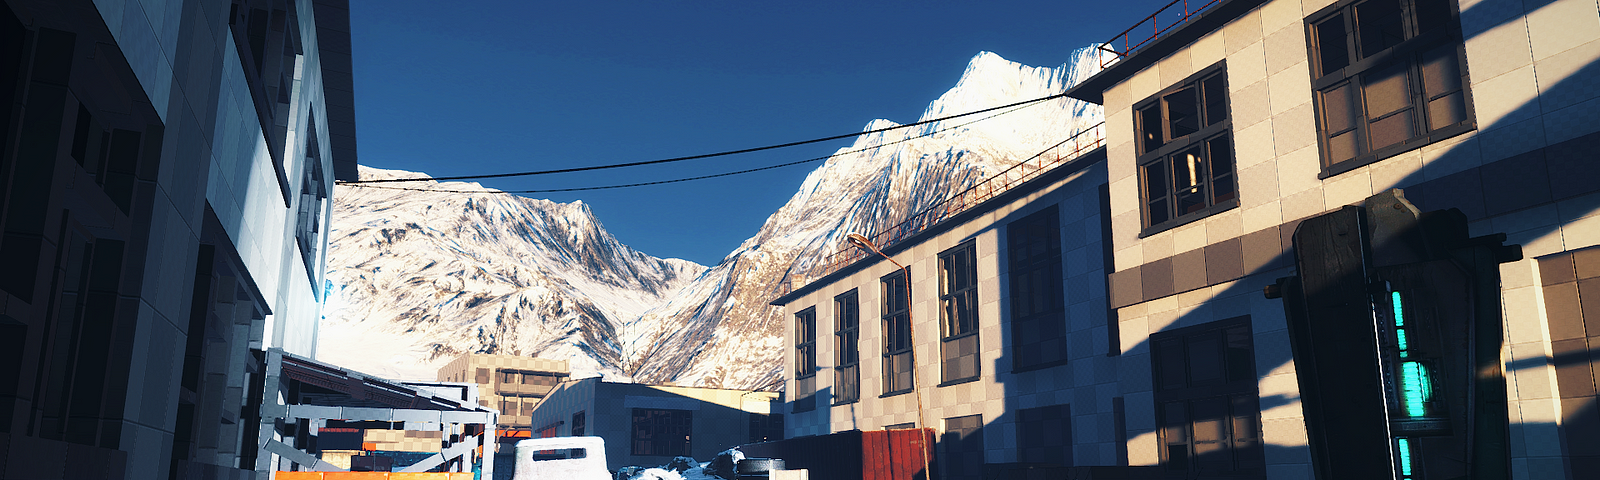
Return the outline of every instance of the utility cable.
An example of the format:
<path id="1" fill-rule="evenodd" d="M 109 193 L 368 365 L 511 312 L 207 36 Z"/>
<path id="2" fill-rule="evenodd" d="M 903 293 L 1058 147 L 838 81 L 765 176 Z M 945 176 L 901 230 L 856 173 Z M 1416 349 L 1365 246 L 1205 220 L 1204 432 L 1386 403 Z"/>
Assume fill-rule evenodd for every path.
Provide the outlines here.
<path id="1" fill-rule="evenodd" d="M 615 185 L 554 189 L 524 190 L 505 191 L 499 190 L 476 191 L 472 190 L 443 190 L 422 188 L 379 186 L 366 183 L 345 183 L 340 185 L 351 187 L 442 193 L 489 193 L 512 194 L 547 193 L 614 189 L 675 183 L 752 173 L 824 160 L 837 156 L 863 152 L 931 136 L 936 134 L 970 125 L 1039 104 L 1048 99 L 1035 99 L 1028 104 L 1022 105 L 1012 104 L 1015 108 L 967 122 L 935 130 L 921 134 L 881 144 L 819 157 L 748 169 L 700 176 L 657 181 Z"/>
<path id="2" fill-rule="evenodd" d="M 1052 95 L 979 110 L 900 125 L 853 133 L 779 144 L 713 153 L 636 162 L 549 170 L 494 174 L 386 179 L 346 181 L 338 181 L 335 183 L 349 185 L 356 184 L 408 182 L 421 181 L 446 181 L 497 178 L 567 173 L 638 166 L 667 163 L 755 152 L 823 142 L 917 126 L 962 117 L 1065 97 L 1067 92 Z"/>

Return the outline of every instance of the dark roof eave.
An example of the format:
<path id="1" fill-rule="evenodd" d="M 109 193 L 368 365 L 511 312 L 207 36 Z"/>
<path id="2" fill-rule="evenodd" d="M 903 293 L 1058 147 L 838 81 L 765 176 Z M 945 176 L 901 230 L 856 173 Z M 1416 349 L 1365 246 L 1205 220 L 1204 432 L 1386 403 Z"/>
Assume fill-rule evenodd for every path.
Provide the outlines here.
<path id="1" fill-rule="evenodd" d="M 1069 89 L 1066 95 L 1072 98 L 1103 105 L 1103 92 L 1115 84 L 1125 80 L 1141 70 L 1153 64 L 1235 19 L 1266 2 L 1266 0 L 1223 0 L 1220 4 L 1200 14 L 1168 34 L 1129 54 L 1119 61 Z"/>

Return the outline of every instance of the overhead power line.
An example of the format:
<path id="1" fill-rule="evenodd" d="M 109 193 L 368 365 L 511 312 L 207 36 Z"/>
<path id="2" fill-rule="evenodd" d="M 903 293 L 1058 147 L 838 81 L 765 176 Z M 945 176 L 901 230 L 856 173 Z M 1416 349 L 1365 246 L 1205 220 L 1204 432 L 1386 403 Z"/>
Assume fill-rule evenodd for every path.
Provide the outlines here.
<path id="1" fill-rule="evenodd" d="M 947 131 L 963 127 L 1039 104 L 1052 97 L 1048 97 L 1000 107 L 1016 107 L 974 120 L 881 144 L 819 157 L 748 169 L 714 174 L 666 180 L 614 185 L 552 189 L 520 190 L 447 190 L 423 188 L 373 185 L 369 183 L 343 183 L 342 186 L 378 189 L 442 193 L 491 194 L 513 194 L 546 193 L 599 190 L 635 187 L 675 183 L 745 174 L 814 162 L 837 156 L 863 152 L 930 136 Z"/>
<path id="2" fill-rule="evenodd" d="M 335 183 L 345 185 L 426 181 L 447 181 L 498 178 L 579 172 L 669 163 L 770 150 L 842 139 L 906 128 L 962 117 L 1065 97 L 1066 92 L 1052 95 L 964 113 L 915 122 L 908 124 L 781 144 L 704 154 L 636 162 L 547 170 L 491 174 L 436 177 L 423 177 L 345 181 L 338 181 Z"/>

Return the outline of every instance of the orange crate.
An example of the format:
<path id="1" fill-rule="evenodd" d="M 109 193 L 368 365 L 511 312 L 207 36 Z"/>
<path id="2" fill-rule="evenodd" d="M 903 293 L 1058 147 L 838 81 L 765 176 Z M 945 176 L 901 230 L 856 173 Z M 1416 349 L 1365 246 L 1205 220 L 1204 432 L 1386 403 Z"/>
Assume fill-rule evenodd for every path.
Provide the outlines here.
<path id="1" fill-rule="evenodd" d="M 474 474 L 471 472 L 454 472 L 449 474 L 450 475 L 449 480 L 474 480 Z"/>
<path id="2" fill-rule="evenodd" d="M 389 475 L 389 480 L 452 480 L 449 473 L 433 472 L 396 472 Z"/>
<path id="3" fill-rule="evenodd" d="M 323 472 L 280 471 L 279 471 L 275 473 L 278 480 L 324 480 Z"/>
<path id="4" fill-rule="evenodd" d="M 388 480 L 390 477 L 390 472 L 323 472 L 323 480 Z"/>

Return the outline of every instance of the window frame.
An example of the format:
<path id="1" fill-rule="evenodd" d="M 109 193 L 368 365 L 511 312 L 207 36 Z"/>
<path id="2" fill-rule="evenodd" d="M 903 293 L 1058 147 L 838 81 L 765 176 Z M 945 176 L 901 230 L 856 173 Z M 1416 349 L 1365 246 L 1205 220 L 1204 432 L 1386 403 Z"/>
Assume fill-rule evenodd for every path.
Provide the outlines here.
<path id="1" fill-rule="evenodd" d="M 1067 343 L 1066 296 L 1064 282 L 1059 210 L 1057 205 L 1053 204 L 1008 224 L 1006 231 L 1007 242 L 1008 284 L 1010 303 L 1012 374 L 1068 364 L 1070 356 Z M 1024 310 L 1020 304 L 1037 297 L 1032 291 L 1019 291 L 1028 286 L 1038 286 L 1026 281 L 1030 275 L 1038 276 L 1047 284 L 1043 288 L 1053 290 L 1057 293 L 1052 299 L 1047 295 L 1043 302 L 1046 307 L 1035 311 L 1029 308 L 1027 316 L 1018 313 Z M 1020 243 L 1027 232 L 1034 228 L 1048 232 L 1044 241 L 1047 251 L 1019 259 L 1018 254 L 1027 250 L 1026 244 Z M 1057 352 L 1058 358 L 1042 358 L 1039 362 L 1021 363 L 1028 356 L 1023 354 L 1023 349 L 1035 344 L 1047 344 L 1053 340 L 1059 342 L 1059 348 L 1040 347 L 1043 352 Z M 1030 325 L 1054 321 L 1056 335 L 1050 338 L 1039 335 L 1018 335 L 1022 333 L 1032 334 L 1041 331 Z"/>
<path id="2" fill-rule="evenodd" d="M 1132 105 L 1134 123 L 1136 158 L 1135 166 L 1142 228 L 1137 238 L 1145 238 L 1239 206 L 1240 191 L 1237 168 L 1237 149 L 1232 124 L 1232 106 L 1225 61 L 1219 61 Z M 1206 173 L 1197 188 L 1203 188 L 1205 207 L 1179 214 L 1177 191 L 1169 177 L 1173 169 L 1171 162 L 1175 157 L 1198 149 L 1203 150 Z M 1197 123 L 1194 131 L 1174 136 L 1168 98 L 1187 89 L 1194 89 Z M 1164 192 L 1161 196 L 1166 212 L 1164 220 L 1153 221 L 1149 168 L 1156 165 L 1163 174 Z M 1147 117 L 1142 113 L 1153 107 L 1160 110 L 1161 143 L 1153 147 L 1147 139 Z M 1206 149 L 1220 138 L 1228 148 L 1228 172 L 1219 175 L 1214 168 L 1214 154 Z M 1223 97 L 1220 112 L 1210 112 L 1204 92 L 1206 81 L 1219 80 Z M 1232 185 L 1231 198 L 1218 200 L 1213 190 L 1217 180 L 1224 176 Z M 1213 113 L 1222 113 L 1222 119 L 1210 118 Z"/>
<path id="3" fill-rule="evenodd" d="M 649 408 L 632 408 L 630 418 L 630 454 L 636 456 L 655 456 L 670 457 L 691 455 L 693 430 L 693 410 Z M 673 435 L 680 429 L 685 437 L 681 451 L 660 453 L 654 453 L 654 446 L 668 446 L 678 444 L 666 438 L 658 439 L 644 439 L 653 447 L 644 452 L 640 451 L 641 441 L 640 434 L 642 429 L 650 429 L 649 435 Z M 640 424 L 641 413 L 651 413 L 661 411 L 665 419 L 652 423 Z M 650 420 L 648 415 L 643 419 Z"/>
<path id="4" fill-rule="evenodd" d="M 860 305 L 858 289 L 853 289 L 834 297 L 835 340 L 834 359 L 834 393 L 831 405 L 843 405 L 857 402 L 860 398 L 861 383 L 860 377 Z M 850 385 L 845 384 L 844 380 L 849 380 Z M 853 390 L 845 388 L 853 385 Z M 849 326 L 845 321 L 848 317 Z"/>
<path id="5" fill-rule="evenodd" d="M 1361 55 L 1357 6 L 1371 0 L 1341 0 L 1305 17 L 1303 24 L 1306 33 L 1320 170 L 1318 178 L 1325 179 L 1476 130 L 1476 115 L 1459 17 L 1460 9 L 1456 0 L 1442 0 L 1448 14 L 1444 28 L 1422 31 L 1418 24 L 1416 0 L 1396 0 L 1402 10 L 1403 24 L 1407 37 L 1368 55 Z M 1358 143 L 1356 156 L 1336 162 L 1331 161 L 1332 149 L 1327 116 L 1326 93 L 1348 86 L 1354 126 L 1337 132 L 1353 132 L 1357 142 L 1367 141 L 1371 124 L 1409 111 L 1412 117 L 1411 128 L 1418 132 L 1397 143 L 1374 149 Z M 1406 86 L 1408 106 L 1378 115 L 1379 120 L 1367 120 L 1365 91 L 1361 86 L 1366 74 L 1381 72 L 1402 62 L 1407 65 Z M 1460 79 L 1456 88 L 1436 96 L 1423 91 L 1423 56 L 1447 45 L 1454 45 L 1456 66 Z M 1345 65 L 1332 72 L 1324 72 L 1319 24 L 1339 16 L 1344 23 Z M 1429 102 L 1453 95 L 1459 89 L 1464 120 L 1434 129 L 1429 128 Z"/>
<path id="6" fill-rule="evenodd" d="M 910 393 L 916 389 L 914 348 L 912 330 L 913 326 L 910 318 L 911 288 L 906 270 L 901 269 L 880 278 L 881 320 L 883 347 L 881 370 L 883 392 L 880 398 Z M 909 375 L 906 385 L 897 385 L 897 373 L 892 366 L 895 358 L 903 354 Z M 904 293 L 901 309 L 891 309 L 893 299 Z M 897 331 L 904 334 L 904 345 L 901 349 L 895 345 L 897 335 L 892 335 Z M 900 328 L 891 329 L 891 322 Z M 905 283 L 894 285 L 896 281 Z"/>
<path id="7" fill-rule="evenodd" d="M 796 394 L 793 407 L 794 413 L 815 410 L 815 384 L 817 371 L 816 318 L 816 307 L 812 306 L 795 313 L 795 365 Z"/>
<path id="8" fill-rule="evenodd" d="M 1249 315 L 1151 334 L 1150 338 L 1151 368 L 1159 463 L 1168 475 L 1233 476 L 1253 476 L 1265 473 L 1264 438 L 1262 434 L 1259 386 L 1259 372 L 1254 361 L 1255 341 Z M 1196 453 L 1195 405 L 1222 403 L 1223 415 L 1218 443 L 1226 443 L 1233 469 L 1229 471 L 1203 471 Z M 1195 379 L 1192 367 L 1199 364 L 1189 349 L 1209 336 L 1217 336 L 1219 377 L 1213 380 Z M 1230 371 L 1230 367 L 1242 366 L 1229 358 L 1228 341 L 1228 332 L 1240 332 L 1248 342 L 1249 352 L 1233 357 L 1251 367 L 1246 371 Z M 1173 366 L 1181 367 L 1181 385 L 1169 385 L 1162 369 L 1167 346 L 1176 342 L 1179 355 Z M 1175 436 L 1170 407 L 1181 407 L 1182 422 L 1175 428 L 1181 430 Z M 1170 449 L 1181 445 L 1185 454 L 1182 464 L 1173 464 Z M 1237 435 L 1242 425 L 1240 420 L 1252 420 L 1253 424 L 1243 427 L 1252 429 L 1254 435 L 1247 438 Z"/>
<path id="9" fill-rule="evenodd" d="M 977 277 L 977 251 L 975 239 L 969 239 L 938 254 L 941 343 L 940 347 L 941 387 L 977 380 L 981 375 L 981 345 L 979 337 L 980 323 L 978 304 L 979 281 Z M 972 364 L 971 375 L 956 377 L 950 366 L 969 357 Z M 966 285 L 956 285 L 960 280 L 966 280 Z M 969 353 L 964 355 L 957 354 L 968 349 Z M 957 356 L 955 361 L 951 359 L 952 354 Z M 961 269 L 953 272 L 952 267 Z M 966 265 L 957 265 L 962 261 Z"/>

